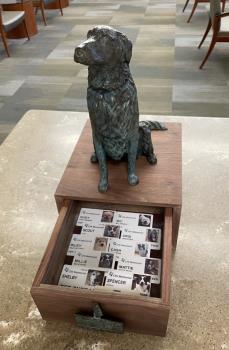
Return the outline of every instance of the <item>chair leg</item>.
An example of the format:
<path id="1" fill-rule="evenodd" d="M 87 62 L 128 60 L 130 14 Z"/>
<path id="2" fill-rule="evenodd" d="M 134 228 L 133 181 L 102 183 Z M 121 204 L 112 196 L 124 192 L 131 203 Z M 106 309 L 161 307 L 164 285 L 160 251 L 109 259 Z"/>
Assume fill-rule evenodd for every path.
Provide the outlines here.
<path id="1" fill-rule="evenodd" d="M 59 7 L 62 17 L 63 15 L 63 13 L 61 0 L 59 0 Z"/>
<path id="2" fill-rule="evenodd" d="M 189 2 L 189 0 L 186 0 L 186 2 L 183 8 L 182 12 L 184 12 Z"/>
<path id="3" fill-rule="evenodd" d="M 187 21 L 187 23 L 189 23 L 194 13 L 198 3 L 198 0 L 195 0 L 191 13 Z"/>
<path id="4" fill-rule="evenodd" d="M 28 40 L 30 40 L 30 37 L 28 31 L 27 25 L 25 20 L 24 18 L 23 23 L 24 27 Z"/>
<path id="5" fill-rule="evenodd" d="M 40 7 L 36 7 L 35 10 L 35 15 L 37 15 L 39 8 Z"/>
<path id="6" fill-rule="evenodd" d="M 200 43 L 198 47 L 200 49 L 209 32 L 211 28 L 211 20 L 209 17 L 209 20 L 206 30 Z"/>
<path id="7" fill-rule="evenodd" d="M 6 36 L 4 31 L 1 27 L 0 30 L 0 32 L 4 46 L 6 52 L 8 57 L 10 57 L 9 49 L 8 48 Z"/>
<path id="8" fill-rule="evenodd" d="M 213 36 L 212 40 L 207 53 L 204 59 L 199 67 L 199 69 L 202 69 L 205 63 L 209 57 L 212 51 L 213 50 L 216 43 L 216 36 Z"/>
<path id="9" fill-rule="evenodd" d="M 226 0 L 223 0 L 222 5 L 222 12 L 226 11 L 225 10 Z"/>
<path id="10" fill-rule="evenodd" d="M 44 4 L 42 0 L 41 3 L 41 7 L 40 5 L 42 17 L 44 22 L 45 26 L 47 26 L 46 17 L 45 18 Z"/>

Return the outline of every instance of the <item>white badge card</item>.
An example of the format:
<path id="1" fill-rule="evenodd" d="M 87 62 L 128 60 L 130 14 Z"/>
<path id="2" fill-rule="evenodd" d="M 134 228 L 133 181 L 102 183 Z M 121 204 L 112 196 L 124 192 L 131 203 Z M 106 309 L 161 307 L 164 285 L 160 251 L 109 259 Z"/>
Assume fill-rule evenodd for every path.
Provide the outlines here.
<path id="1" fill-rule="evenodd" d="M 112 269 L 114 264 L 114 254 L 106 252 L 92 251 L 94 252 L 81 251 L 83 252 L 77 252 L 75 256 L 73 261 L 73 265 L 81 267 L 96 268 L 98 267 L 104 269 Z"/>
<path id="2" fill-rule="evenodd" d="M 104 230 L 104 225 L 98 224 L 93 225 L 89 224 L 86 224 L 82 226 L 81 232 L 81 236 L 86 236 L 88 238 L 98 236 L 103 236 Z"/>
<path id="3" fill-rule="evenodd" d="M 143 227 L 121 226 L 121 238 L 122 240 L 139 241 L 144 241 L 146 237 L 146 233 L 147 229 L 146 227 Z"/>
<path id="4" fill-rule="evenodd" d="M 86 224 L 87 223 L 91 225 L 97 224 L 101 222 L 101 219 L 103 210 L 98 209 L 82 208 L 81 208 L 77 221 L 77 225 L 80 226 L 82 226 Z"/>
<path id="5" fill-rule="evenodd" d="M 125 241 L 118 239 L 109 239 L 108 246 L 108 252 L 112 253 L 115 255 L 115 259 L 119 259 L 122 255 L 123 256 L 127 257 L 133 255 L 134 251 L 134 244 L 131 242 Z"/>
<path id="6" fill-rule="evenodd" d="M 99 224 L 103 225 L 110 224 L 114 224 L 114 217 L 116 212 L 113 210 L 94 209 L 86 208 L 81 208 L 79 216 L 77 220 L 77 225 L 82 226 L 87 223 L 91 225 L 95 225 Z"/>
<path id="7" fill-rule="evenodd" d="M 151 249 L 156 250 L 160 250 L 161 248 L 161 229 L 157 228 L 151 228 L 146 230 L 146 241 L 150 243 Z"/>
<path id="8" fill-rule="evenodd" d="M 73 231 L 78 233 L 73 233 L 72 237 L 67 254 L 68 255 L 74 256 L 79 250 L 84 250 L 82 249 L 89 251 L 94 250 L 98 250 L 102 251 L 106 250 L 106 245 L 107 239 L 102 237 L 104 234 L 104 226 L 99 225 L 95 225 L 85 224 L 85 225 L 81 227 L 77 226 L 76 225 Z M 97 238 L 101 237 L 100 241 L 101 243 L 99 247 L 99 241 L 97 240 L 97 244 L 95 244 L 96 240 L 96 238 L 99 239 Z"/>
<path id="9" fill-rule="evenodd" d="M 120 272 L 115 270 L 111 270 L 106 273 L 105 272 L 104 287 L 106 288 L 116 292 L 130 293 L 131 294 L 133 293 L 139 295 L 148 296 L 150 295 L 151 281 L 151 276 L 136 274 L 134 274 L 126 272 Z"/>
<path id="10" fill-rule="evenodd" d="M 145 263 L 145 259 L 140 257 L 137 257 L 135 258 L 131 256 L 127 257 L 121 257 L 117 263 L 115 267 L 118 271 L 122 271 L 134 273 L 144 274 Z"/>
<path id="11" fill-rule="evenodd" d="M 118 225 L 125 226 L 143 227 L 148 228 L 152 227 L 153 223 L 153 215 L 149 214 L 136 213 L 128 212 L 123 212 L 117 211 L 114 216 L 114 223 Z"/>
<path id="12" fill-rule="evenodd" d="M 77 266 L 65 265 L 64 265 L 59 281 L 58 285 L 64 286 L 85 289 L 92 289 L 92 290 L 101 288 L 104 284 L 104 280 L 105 272 L 101 270 L 93 269 L 78 268 Z"/>
<path id="13" fill-rule="evenodd" d="M 97 267 L 99 262 L 100 257 L 100 253 L 98 252 L 90 252 L 83 250 L 85 251 L 80 251 L 76 253 L 74 257 L 73 263 L 72 265 L 80 267 L 78 268 L 84 267 L 88 267 L 86 268 L 93 267 Z"/>
<path id="14" fill-rule="evenodd" d="M 76 253 L 80 251 L 91 251 L 93 247 L 93 243 L 95 238 L 89 237 L 87 240 L 87 238 L 77 234 L 73 234 L 69 246 L 67 253 L 68 256 L 75 256 Z"/>
<path id="15" fill-rule="evenodd" d="M 121 272 L 114 270 L 109 270 L 105 275 L 105 282 L 104 287 L 108 288 L 114 291 L 120 292 L 125 291 L 129 292 L 131 291 L 133 275 L 131 273 L 127 273 Z"/>
<path id="16" fill-rule="evenodd" d="M 133 259 L 130 258 L 128 259 L 122 257 L 118 262 L 116 266 L 114 267 L 119 271 L 131 272 L 132 274 L 149 275 L 151 276 L 151 283 L 159 284 L 160 282 L 161 270 L 161 259 L 149 258 L 142 258 L 140 257 Z"/>
<path id="17" fill-rule="evenodd" d="M 83 269 L 79 270 L 78 268 L 71 265 L 64 265 L 60 276 L 59 282 L 58 284 L 62 286 L 65 286 L 79 288 L 83 288 L 85 284 L 88 271 L 88 269 Z"/>

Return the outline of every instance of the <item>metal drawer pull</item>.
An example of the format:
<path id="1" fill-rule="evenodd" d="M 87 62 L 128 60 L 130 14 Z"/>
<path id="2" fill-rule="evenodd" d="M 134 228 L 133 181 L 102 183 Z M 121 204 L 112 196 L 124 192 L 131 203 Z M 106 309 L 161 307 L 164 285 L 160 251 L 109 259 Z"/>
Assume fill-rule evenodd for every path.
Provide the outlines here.
<path id="1" fill-rule="evenodd" d="M 119 321 L 115 321 L 103 318 L 103 313 L 101 308 L 99 304 L 95 304 L 93 307 L 93 316 L 87 316 L 79 314 L 75 314 L 75 318 L 77 323 L 77 326 L 85 328 L 93 329 L 118 333 L 123 333 L 124 329 L 123 323 Z"/>

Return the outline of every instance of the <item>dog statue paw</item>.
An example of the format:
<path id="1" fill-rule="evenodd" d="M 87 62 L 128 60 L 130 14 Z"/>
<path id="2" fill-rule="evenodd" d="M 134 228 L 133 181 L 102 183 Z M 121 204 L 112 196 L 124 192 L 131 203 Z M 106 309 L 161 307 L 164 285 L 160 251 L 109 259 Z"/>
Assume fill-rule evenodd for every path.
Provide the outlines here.
<path id="1" fill-rule="evenodd" d="M 94 151 L 91 156 L 91 160 L 90 158 L 91 163 L 98 163 L 98 159 L 96 154 Z"/>
<path id="2" fill-rule="evenodd" d="M 128 176 L 128 183 L 132 186 L 134 186 L 138 184 L 139 183 L 139 179 L 137 175 L 133 174 L 129 175 Z"/>
<path id="3" fill-rule="evenodd" d="M 157 159 L 154 153 L 153 155 L 147 156 L 147 160 L 151 165 L 155 165 L 157 163 Z"/>
<path id="4" fill-rule="evenodd" d="M 88 66 L 88 79 L 87 102 L 92 128 L 92 133 L 95 153 L 91 157 L 91 163 L 99 163 L 100 173 L 101 178 L 106 178 L 108 173 L 107 164 L 107 159 L 112 159 L 116 161 L 128 159 L 128 169 L 135 169 L 136 161 L 139 156 L 145 156 L 149 163 L 156 164 L 156 158 L 153 147 L 151 136 L 151 130 L 167 130 L 164 126 L 157 122 L 149 121 L 139 122 L 139 114 L 137 92 L 135 84 L 130 72 L 129 65 L 132 54 L 132 43 L 124 34 L 108 26 L 97 26 L 87 32 L 87 39 L 78 46 L 75 50 L 74 58 L 75 62 Z M 131 174 L 128 178 L 129 185 L 138 185 L 138 178 L 135 174 Z M 106 192 L 108 187 L 108 182 L 104 181 L 100 181 L 98 188 L 99 192 Z"/>
<path id="5" fill-rule="evenodd" d="M 103 193 L 107 192 L 108 188 L 108 182 L 104 180 L 100 180 L 99 184 L 98 185 L 98 191 L 102 193 Z"/>

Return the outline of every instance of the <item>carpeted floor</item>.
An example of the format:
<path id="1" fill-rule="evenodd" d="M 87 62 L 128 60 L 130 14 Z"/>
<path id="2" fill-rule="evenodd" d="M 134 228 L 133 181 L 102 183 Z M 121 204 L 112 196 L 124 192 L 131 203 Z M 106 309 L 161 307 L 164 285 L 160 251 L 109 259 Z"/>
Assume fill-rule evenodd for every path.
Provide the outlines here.
<path id="1" fill-rule="evenodd" d="M 229 71 L 228 67 L 229 45 L 221 44 L 217 46 L 204 70 L 199 72 L 198 66 L 206 50 L 207 41 L 201 50 L 195 49 L 207 24 L 207 8 L 204 4 L 199 6 L 190 25 L 185 22 L 190 9 L 190 4 L 185 14 L 181 13 L 183 0 L 165 0 L 161 3 L 157 0 L 96 0 L 92 1 L 86 0 L 77 1 L 73 0 L 68 8 L 64 9 L 64 17 L 59 16 L 59 11 L 47 11 L 48 27 L 43 26 L 40 15 L 36 16 L 40 32 L 29 41 L 24 40 L 9 40 L 12 57 L 7 59 L 0 40 L 0 142 L 4 139 L 24 113 L 30 109 L 40 109 L 86 111 L 87 68 L 73 62 L 74 47 L 84 39 L 89 28 L 99 24 L 111 25 L 127 34 L 134 44 L 133 57 L 131 63 L 131 70 L 138 89 L 140 112 L 144 114 L 188 115 L 228 117 L 229 113 Z"/>

